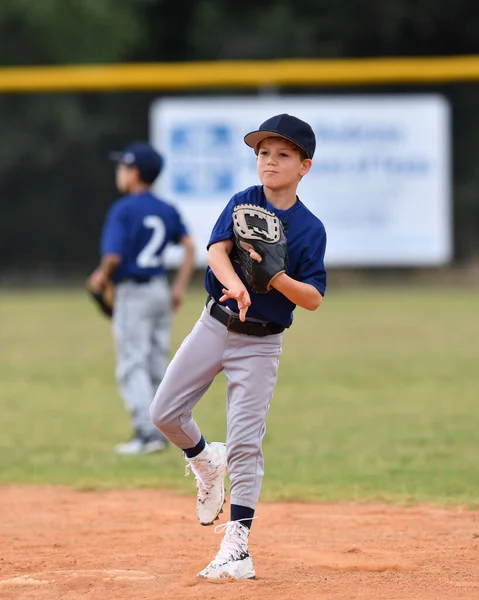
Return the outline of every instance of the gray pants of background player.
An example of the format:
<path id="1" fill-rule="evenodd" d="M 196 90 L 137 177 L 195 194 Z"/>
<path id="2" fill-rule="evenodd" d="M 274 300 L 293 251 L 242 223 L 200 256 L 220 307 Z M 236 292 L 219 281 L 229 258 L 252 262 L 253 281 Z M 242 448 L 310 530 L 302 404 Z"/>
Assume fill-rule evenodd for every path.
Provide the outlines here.
<path id="1" fill-rule="evenodd" d="M 151 421 L 150 414 L 150 407 L 152 399 L 165 374 L 169 356 L 171 320 L 171 298 L 166 278 L 155 278 L 149 282 L 140 284 L 130 281 L 125 281 L 118 284 L 115 294 L 115 308 L 113 318 L 113 330 L 116 352 L 116 376 L 121 394 L 131 418 L 133 427 L 140 435 L 148 436 L 153 434 L 158 438 L 158 432 Z"/>
<path id="2" fill-rule="evenodd" d="M 261 338 L 229 332 L 225 326 L 210 316 L 209 309 L 205 308 L 199 320 L 174 357 L 156 394 L 151 409 L 152 420 L 167 438 L 182 449 L 194 447 L 200 441 L 201 433 L 192 416 L 193 408 L 209 388 L 216 375 L 224 370 L 227 381 L 227 452 L 230 477 L 230 503 L 255 508 L 258 501 L 264 472 L 262 441 L 265 431 L 265 422 L 277 379 L 279 359 L 281 353 L 282 333 Z"/>

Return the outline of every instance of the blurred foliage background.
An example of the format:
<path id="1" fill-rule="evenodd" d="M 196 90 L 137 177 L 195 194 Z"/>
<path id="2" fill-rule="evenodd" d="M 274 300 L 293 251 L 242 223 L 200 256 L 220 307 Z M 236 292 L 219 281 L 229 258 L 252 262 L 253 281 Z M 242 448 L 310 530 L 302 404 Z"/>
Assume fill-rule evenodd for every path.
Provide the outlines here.
<path id="1" fill-rule="evenodd" d="M 409 0 L 337 0 L 333 2 L 322 0 L 271 0 L 234 2 L 230 0 L 122 0 L 2 0 L 0 7 L 0 66 L 79 64 L 129 62 L 288 58 L 342 58 L 479 54 L 479 5 L 471 0 L 424 0 L 420 3 Z M 63 94 L 5 94 L 0 97 L 0 257 L 0 278 L 7 279 L 14 274 L 31 277 L 38 273 L 61 274 L 85 274 L 97 260 L 97 240 L 106 208 L 116 197 L 113 172 L 106 155 L 132 140 L 148 138 L 148 107 L 159 93 L 109 93 Z M 274 92 L 329 94 L 440 92 L 449 100 L 452 109 L 455 246 L 455 264 L 473 262 L 479 255 L 479 173 L 475 163 L 479 136 L 479 82 L 432 86 L 392 86 L 377 88 L 278 89 Z M 238 94 L 236 90 L 208 90 L 208 94 Z"/>

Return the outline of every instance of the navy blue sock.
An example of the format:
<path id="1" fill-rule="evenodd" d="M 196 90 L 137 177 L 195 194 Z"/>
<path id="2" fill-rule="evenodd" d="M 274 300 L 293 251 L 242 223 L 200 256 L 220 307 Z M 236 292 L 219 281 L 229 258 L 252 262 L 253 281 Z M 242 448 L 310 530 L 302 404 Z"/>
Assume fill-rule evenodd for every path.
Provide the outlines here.
<path id="1" fill-rule="evenodd" d="M 255 513 L 255 509 L 234 504 L 231 504 L 230 509 L 230 521 L 236 521 L 241 520 L 241 523 L 249 529 L 251 528 L 253 518 Z"/>
<path id="2" fill-rule="evenodd" d="M 206 443 L 205 439 L 202 435 L 200 440 L 196 446 L 195 447 L 183 450 L 184 454 L 189 458 L 194 458 L 199 454 L 202 452 L 206 445 Z"/>

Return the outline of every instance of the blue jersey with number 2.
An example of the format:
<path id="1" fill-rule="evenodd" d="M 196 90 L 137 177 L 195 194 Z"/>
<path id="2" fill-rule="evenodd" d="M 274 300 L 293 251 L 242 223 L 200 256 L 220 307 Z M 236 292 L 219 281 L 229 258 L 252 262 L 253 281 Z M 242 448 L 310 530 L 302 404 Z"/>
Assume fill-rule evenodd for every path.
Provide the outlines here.
<path id="1" fill-rule="evenodd" d="M 235 205 L 248 204 L 258 205 L 269 210 L 277 215 L 284 225 L 289 258 L 287 272 L 293 279 L 312 285 L 324 296 L 326 288 L 326 273 L 324 262 L 326 243 L 326 233 L 323 223 L 299 200 L 287 210 L 279 210 L 269 203 L 265 197 L 262 186 L 254 186 L 234 195 L 223 211 L 213 229 L 208 246 L 223 240 L 234 239 L 232 215 Z M 270 290 L 267 294 L 256 294 L 249 290 L 252 303 L 248 310 L 247 316 L 277 323 L 289 328 L 293 319 L 293 311 L 296 305 L 275 289 Z M 218 301 L 222 295 L 222 286 L 209 267 L 205 279 L 205 287 L 209 294 Z M 225 304 L 234 311 L 237 311 L 237 300 L 227 300 Z M 233 262 L 236 272 L 246 285 L 240 266 Z"/>
<path id="2" fill-rule="evenodd" d="M 152 277 L 162 275 L 164 271 L 162 253 L 169 243 L 178 244 L 187 231 L 177 210 L 171 205 L 156 197 L 150 191 L 123 197 L 112 205 L 107 216 L 103 229 L 101 241 L 101 254 L 119 254 L 122 258 L 121 264 L 112 277 L 115 282 L 134 277 Z"/>

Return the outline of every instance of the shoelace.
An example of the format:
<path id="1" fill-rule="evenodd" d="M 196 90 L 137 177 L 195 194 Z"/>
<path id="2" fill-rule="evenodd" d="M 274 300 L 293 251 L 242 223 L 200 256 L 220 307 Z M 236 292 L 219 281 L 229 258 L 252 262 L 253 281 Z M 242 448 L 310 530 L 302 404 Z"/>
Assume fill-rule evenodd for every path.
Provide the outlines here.
<path id="1" fill-rule="evenodd" d="M 251 520 L 246 518 L 235 521 L 229 521 L 225 523 L 217 525 L 214 529 L 214 533 L 219 534 L 224 531 L 225 534 L 220 546 L 219 550 L 213 561 L 217 563 L 222 564 L 232 558 L 237 559 L 244 553 L 248 552 L 248 543 L 249 529 L 240 525 L 241 521 Z"/>
<path id="2" fill-rule="evenodd" d="M 204 501 L 208 495 L 208 491 L 212 488 L 216 475 L 216 470 L 210 467 L 210 461 L 205 460 L 204 470 L 198 469 L 194 464 L 189 462 L 185 467 L 185 477 L 189 475 L 191 471 L 194 474 L 196 481 L 198 493 L 198 498 L 200 501 Z"/>

